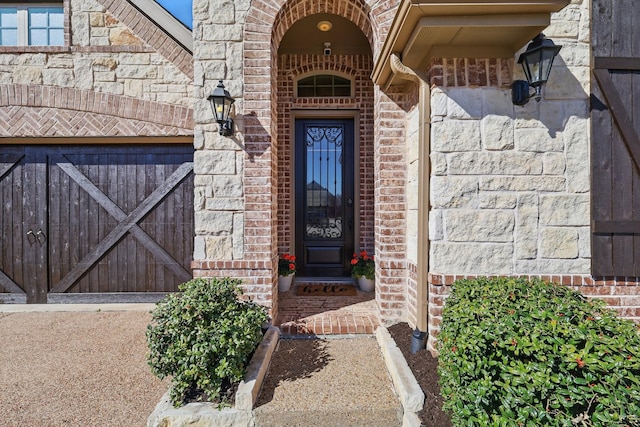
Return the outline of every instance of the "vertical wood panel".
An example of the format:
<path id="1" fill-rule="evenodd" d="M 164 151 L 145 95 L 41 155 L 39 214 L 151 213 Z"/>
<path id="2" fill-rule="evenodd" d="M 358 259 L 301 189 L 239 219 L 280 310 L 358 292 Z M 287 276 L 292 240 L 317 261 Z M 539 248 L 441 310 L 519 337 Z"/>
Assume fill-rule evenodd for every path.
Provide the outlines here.
<path id="1" fill-rule="evenodd" d="M 620 131 L 622 125 L 627 135 L 634 133 L 624 128 L 630 124 L 616 114 L 617 123 L 614 122 L 612 110 L 596 102 L 592 106 L 591 120 L 592 124 L 592 220 L 597 221 L 636 221 L 640 219 L 640 174 L 634 164 L 625 139 Z M 592 0 L 592 48 L 596 58 L 611 58 L 607 65 L 612 67 L 608 72 L 614 87 L 610 89 L 593 84 L 593 97 L 603 102 L 612 95 L 619 97 L 621 106 L 625 106 L 636 132 L 640 131 L 640 119 L 636 119 L 640 113 L 640 88 L 639 71 L 623 71 L 615 69 L 616 58 L 622 58 L 625 64 L 632 63 L 626 58 L 638 58 L 640 54 L 640 30 L 636 28 L 640 22 L 640 9 L 636 7 L 633 0 Z M 640 236 L 630 233 L 592 235 L 592 274 L 606 276 L 640 276 Z"/>

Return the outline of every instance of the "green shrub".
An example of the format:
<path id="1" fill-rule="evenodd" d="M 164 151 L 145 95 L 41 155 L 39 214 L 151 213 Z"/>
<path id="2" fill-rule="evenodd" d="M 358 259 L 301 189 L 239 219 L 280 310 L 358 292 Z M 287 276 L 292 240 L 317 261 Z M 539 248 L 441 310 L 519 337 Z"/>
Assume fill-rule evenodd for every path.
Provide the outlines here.
<path id="1" fill-rule="evenodd" d="M 564 286 L 546 284 L 542 281 L 508 278 L 488 279 L 456 281 L 444 307 L 442 327 L 439 337 L 439 375 L 444 407 L 451 415 L 455 426 L 640 426 L 640 338 L 637 327 L 631 322 L 620 319 L 599 300 L 589 301 L 578 293 Z"/>
<path id="2" fill-rule="evenodd" d="M 254 303 L 241 300 L 240 280 L 225 279 L 194 279 L 179 286 L 182 293 L 171 294 L 161 301 L 152 312 L 153 323 L 148 326 L 146 334 L 149 350 L 148 362 L 153 373 L 160 378 L 172 376 L 170 397 L 176 408 L 192 397 L 214 401 L 223 398 L 220 394 L 223 387 L 241 380 L 250 355 L 262 339 L 262 326 L 267 320 L 266 310 Z"/>

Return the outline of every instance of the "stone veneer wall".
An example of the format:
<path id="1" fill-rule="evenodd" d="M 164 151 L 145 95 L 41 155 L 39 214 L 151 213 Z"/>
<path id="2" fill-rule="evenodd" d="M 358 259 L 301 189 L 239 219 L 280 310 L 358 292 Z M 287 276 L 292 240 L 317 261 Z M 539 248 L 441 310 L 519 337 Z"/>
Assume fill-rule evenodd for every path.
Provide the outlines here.
<path id="1" fill-rule="evenodd" d="M 161 32 L 150 41 L 158 46 L 178 45 L 153 25 L 124 0 L 65 0 L 63 4 L 65 11 L 65 46 L 50 46 L 0 47 L 0 84 L 17 84 L 35 86 L 49 86 L 92 91 L 187 107 L 191 107 L 191 55 L 182 48 L 160 49 L 163 54 L 157 52 L 156 48 L 143 41 L 137 34 L 142 33 L 147 36 L 154 32 Z M 116 15 L 124 15 L 130 25 L 124 25 Z M 107 9 L 102 3 L 108 4 L 111 9 Z"/>
<path id="2" fill-rule="evenodd" d="M 439 59 L 433 62 L 431 68 L 432 93 L 431 104 L 431 179 L 429 307 L 431 346 L 439 328 L 444 300 L 455 278 L 483 275 L 532 276 L 559 282 L 579 289 L 589 296 L 609 295 L 607 302 L 618 306 L 626 317 L 638 318 L 638 300 L 630 294 L 629 282 L 590 277 L 589 112 L 590 62 L 589 1 L 574 0 L 562 11 L 553 15 L 545 34 L 563 47 L 555 62 L 542 102 L 532 100 L 524 107 L 513 106 L 508 87 L 513 79 L 523 79 L 521 71 L 512 60 Z M 485 85 L 481 83 L 486 77 L 491 81 Z"/>
<path id="3" fill-rule="evenodd" d="M 88 137 L 193 136 L 193 116 L 191 105 L 192 56 L 152 23 L 125 0 L 64 0 L 64 46 L 0 46 L 0 137 Z"/>

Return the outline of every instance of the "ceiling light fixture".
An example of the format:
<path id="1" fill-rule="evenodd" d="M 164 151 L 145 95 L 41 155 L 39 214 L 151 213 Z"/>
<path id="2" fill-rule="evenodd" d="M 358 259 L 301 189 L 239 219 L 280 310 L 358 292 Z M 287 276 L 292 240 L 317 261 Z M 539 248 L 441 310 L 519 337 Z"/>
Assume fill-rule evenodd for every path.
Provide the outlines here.
<path id="1" fill-rule="evenodd" d="M 324 20 L 319 22 L 318 21 L 317 27 L 320 31 L 325 32 L 330 31 L 332 28 L 332 24 L 330 21 Z"/>

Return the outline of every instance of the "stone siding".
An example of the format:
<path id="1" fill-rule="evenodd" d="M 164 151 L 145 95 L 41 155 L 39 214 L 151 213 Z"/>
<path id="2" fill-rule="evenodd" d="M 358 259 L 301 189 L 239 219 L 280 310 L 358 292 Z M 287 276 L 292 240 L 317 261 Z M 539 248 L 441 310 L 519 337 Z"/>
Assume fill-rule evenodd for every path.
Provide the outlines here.
<path id="1" fill-rule="evenodd" d="M 63 4 L 65 12 L 65 46 L 44 46 L 0 47 L 0 84 L 9 88 L 19 86 L 50 93 L 62 88 L 71 93 L 86 93 L 91 92 L 113 96 L 116 104 L 127 105 L 134 100 L 144 101 L 155 111 L 163 111 L 164 117 L 156 124 L 146 124 L 144 120 L 120 126 L 94 126 L 100 121 L 99 116 L 83 115 L 83 111 L 74 107 L 73 97 L 66 105 L 58 105 L 54 108 L 71 111 L 52 110 L 60 122 L 80 122 L 78 134 L 86 136 L 191 135 L 193 124 L 191 115 L 176 128 L 161 126 L 174 120 L 170 106 L 190 109 L 192 104 L 192 83 L 192 55 L 184 50 L 124 0 L 65 0 Z M 46 121 L 43 125 L 5 121 L 3 128 L 12 136 L 75 136 L 49 132 L 51 117 L 45 117 L 26 103 L 22 106 L 14 104 L 13 110 L 2 109 L 1 116 L 43 117 Z M 122 16 L 133 25 L 126 26 L 117 16 Z M 109 107 L 100 112 L 109 115 L 113 109 Z M 6 105 L 9 99 L 3 99 L 1 104 Z M 91 99 L 95 95 L 81 95 Z M 4 93 L 13 89 L 3 89 Z M 45 104 L 53 101 L 43 100 Z"/>
<path id="2" fill-rule="evenodd" d="M 487 79 L 479 78 L 476 65 L 481 62 L 482 77 L 490 74 L 491 61 L 445 59 L 436 61 L 443 85 L 432 89 L 431 106 L 431 159 L 432 163 L 430 229 L 430 271 L 445 274 L 517 275 L 522 274 L 589 274 L 590 266 L 588 165 L 589 161 L 589 94 L 588 28 L 580 17 L 588 16 L 588 4 L 575 1 L 560 13 L 552 16 L 552 24 L 544 33 L 563 46 L 540 104 L 532 99 L 525 107 L 513 106 L 504 72 L 513 67 L 514 79 L 522 79 L 521 68 L 498 61 L 495 81 L 480 87 Z"/>

